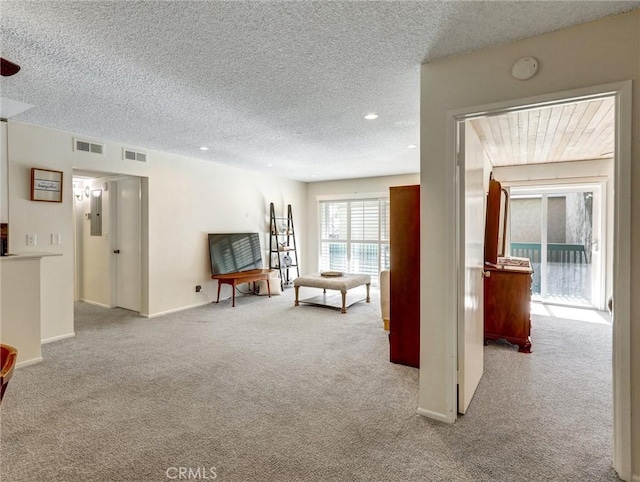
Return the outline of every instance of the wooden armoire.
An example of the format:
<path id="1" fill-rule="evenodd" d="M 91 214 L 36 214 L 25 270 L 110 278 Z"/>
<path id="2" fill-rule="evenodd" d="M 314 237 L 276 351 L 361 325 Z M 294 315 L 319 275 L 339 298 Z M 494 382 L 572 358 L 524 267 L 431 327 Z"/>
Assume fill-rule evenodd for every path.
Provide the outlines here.
<path id="1" fill-rule="evenodd" d="M 491 179 L 487 201 L 487 210 L 485 232 L 484 303 L 484 336 L 485 344 L 490 340 L 498 340 L 503 339 L 518 346 L 520 352 L 531 353 L 531 340 L 530 335 L 531 325 L 530 316 L 531 282 L 532 269 L 529 260 L 525 258 L 504 258 L 505 245 L 499 248 L 498 241 L 501 221 L 506 227 L 506 210 L 508 206 L 508 197 L 505 191 L 505 201 L 503 210 L 501 201 L 502 187 L 498 181 Z M 506 229 L 503 229 L 502 240 L 506 235 Z"/>
<path id="2" fill-rule="evenodd" d="M 390 329 L 389 334 L 391 362 L 419 368 L 420 338 L 420 194 L 419 185 L 390 187 Z"/>

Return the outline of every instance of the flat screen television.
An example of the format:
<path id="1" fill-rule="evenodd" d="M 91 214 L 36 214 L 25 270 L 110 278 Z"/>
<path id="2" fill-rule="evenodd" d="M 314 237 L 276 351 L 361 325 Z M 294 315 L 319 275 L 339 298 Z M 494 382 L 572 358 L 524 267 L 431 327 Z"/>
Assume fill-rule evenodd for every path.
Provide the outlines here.
<path id="1" fill-rule="evenodd" d="M 211 268 L 212 275 L 225 274 L 263 268 L 262 255 L 260 243 L 259 233 L 209 233 L 208 238 Z"/>

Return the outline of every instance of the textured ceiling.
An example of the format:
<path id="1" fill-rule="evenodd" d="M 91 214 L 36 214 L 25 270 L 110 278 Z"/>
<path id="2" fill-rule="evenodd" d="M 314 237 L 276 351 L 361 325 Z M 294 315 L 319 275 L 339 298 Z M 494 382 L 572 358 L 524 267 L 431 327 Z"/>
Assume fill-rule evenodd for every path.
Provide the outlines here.
<path id="1" fill-rule="evenodd" d="M 500 2 L 362 2 L 323 1 L 273 2 L 218 2 L 58 1 L 40 2 L 0 0 L 1 55 L 23 67 L 16 76 L 1 79 L 1 96 L 37 106 L 14 119 L 134 146 L 205 159 L 306 181 L 310 181 L 419 172 L 419 150 L 405 147 L 419 142 L 419 70 L 420 63 L 562 28 L 640 7 L 640 1 Z M 381 116 L 373 122 L 362 117 L 373 111 Z M 205 144 L 210 151 L 197 150 Z"/>

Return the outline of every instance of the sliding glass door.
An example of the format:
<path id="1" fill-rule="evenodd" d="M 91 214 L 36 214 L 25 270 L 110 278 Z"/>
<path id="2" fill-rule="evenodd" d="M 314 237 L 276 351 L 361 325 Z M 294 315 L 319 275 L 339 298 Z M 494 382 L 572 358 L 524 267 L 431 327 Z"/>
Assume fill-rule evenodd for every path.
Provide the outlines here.
<path id="1" fill-rule="evenodd" d="M 510 255 L 530 258 L 534 271 L 532 287 L 533 299 L 564 304 L 603 307 L 603 239 L 600 198 L 602 189 L 600 184 L 512 188 L 510 192 Z"/>

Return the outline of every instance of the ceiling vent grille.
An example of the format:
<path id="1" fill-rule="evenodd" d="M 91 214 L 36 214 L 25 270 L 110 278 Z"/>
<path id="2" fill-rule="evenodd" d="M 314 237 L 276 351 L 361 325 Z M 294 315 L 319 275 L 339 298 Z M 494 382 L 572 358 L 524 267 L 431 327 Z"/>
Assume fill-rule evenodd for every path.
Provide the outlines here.
<path id="1" fill-rule="evenodd" d="M 147 154 L 142 152 L 138 152 L 131 150 L 123 148 L 123 160 L 133 160 L 141 162 L 147 162 Z"/>
<path id="2" fill-rule="evenodd" d="M 104 144 L 100 144 L 80 139 L 74 138 L 74 151 L 81 151 L 95 154 L 104 155 Z"/>

